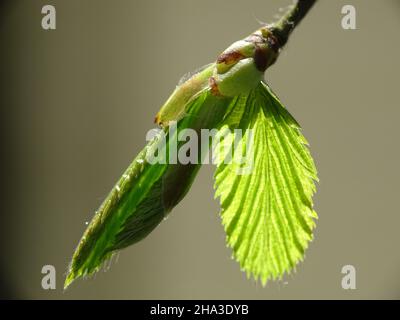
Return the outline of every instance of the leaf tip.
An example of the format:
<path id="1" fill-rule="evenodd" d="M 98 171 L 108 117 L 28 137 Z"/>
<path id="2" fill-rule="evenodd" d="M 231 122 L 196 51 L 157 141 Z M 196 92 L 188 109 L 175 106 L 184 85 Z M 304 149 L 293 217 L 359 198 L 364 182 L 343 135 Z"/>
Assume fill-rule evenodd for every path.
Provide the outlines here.
<path id="1" fill-rule="evenodd" d="M 63 290 L 64 288 L 64 292 L 77 277 L 74 272 L 70 270 L 68 273 L 64 283 Z"/>

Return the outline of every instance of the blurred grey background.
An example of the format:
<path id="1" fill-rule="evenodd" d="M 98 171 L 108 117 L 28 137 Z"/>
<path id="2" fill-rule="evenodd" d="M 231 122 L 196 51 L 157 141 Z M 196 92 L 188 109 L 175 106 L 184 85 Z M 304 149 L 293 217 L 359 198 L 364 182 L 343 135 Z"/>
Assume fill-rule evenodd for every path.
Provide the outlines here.
<path id="1" fill-rule="evenodd" d="M 244 37 L 259 27 L 259 21 L 271 22 L 278 10 L 290 4 L 290 0 L 259 0 L 237 1 L 228 0 L 72 1 L 14 1 L 3 2 L 1 8 L 0 35 L 2 44 L 0 61 L 2 86 L 1 102 L 3 151 L 3 202 L 0 230 L 2 296 L 7 297 L 37 299 L 235 299 L 324 298 L 343 299 L 400 298 L 399 201 L 399 57 L 400 3 L 396 0 L 351 0 L 319 1 L 292 36 L 277 62 L 267 73 L 267 80 L 293 115 L 303 126 L 319 171 L 320 181 L 314 201 L 319 217 L 314 240 L 295 273 L 281 281 L 271 282 L 264 288 L 241 272 L 225 243 L 217 201 L 213 199 L 212 176 L 214 167 L 208 165 L 203 167 L 189 194 L 162 224 L 145 240 L 121 252 L 118 259 L 107 272 L 101 272 L 91 279 L 77 281 L 64 293 L 62 287 L 68 263 L 88 221 L 116 180 L 145 143 L 145 133 L 153 127 L 153 117 L 183 74 L 214 60 L 219 53 L 234 41 Z M 55 5 L 57 12 L 57 30 L 45 32 L 41 27 L 41 7 L 46 4 Z M 342 30 L 341 25 L 341 7 L 346 4 L 355 5 L 357 12 L 357 30 Z M 41 267 L 47 264 L 55 265 L 57 272 L 57 289 L 46 291 L 41 288 Z M 357 290 L 343 290 L 341 268 L 348 264 L 354 265 L 357 271 Z"/>

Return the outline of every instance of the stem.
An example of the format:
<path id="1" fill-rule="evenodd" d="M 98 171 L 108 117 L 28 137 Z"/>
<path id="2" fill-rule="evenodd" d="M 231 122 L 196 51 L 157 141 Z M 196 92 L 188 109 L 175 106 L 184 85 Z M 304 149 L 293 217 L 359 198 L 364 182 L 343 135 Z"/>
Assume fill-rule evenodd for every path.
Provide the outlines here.
<path id="1" fill-rule="evenodd" d="M 285 45 L 288 40 L 289 36 L 293 30 L 300 22 L 317 0 L 297 0 L 285 14 L 280 20 L 270 26 L 269 28 L 277 39 L 279 48 L 281 48 Z"/>

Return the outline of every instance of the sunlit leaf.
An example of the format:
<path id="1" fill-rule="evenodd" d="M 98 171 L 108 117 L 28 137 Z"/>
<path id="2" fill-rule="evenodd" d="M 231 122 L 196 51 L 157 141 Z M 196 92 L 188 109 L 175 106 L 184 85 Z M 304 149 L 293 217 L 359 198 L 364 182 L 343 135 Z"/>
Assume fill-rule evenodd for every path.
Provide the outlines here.
<path id="1" fill-rule="evenodd" d="M 312 196 L 315 191 L 316 169 L 298 124 L 264 83 L 260 83 L 258 87 L 245 96 L 238 97 L 234 112 L 225 119 L 226 123 L 244 129 L 248 128 L 253 130 L 253 138 L 252 149 L 254 157 L 252 170 L 246 174 L 239 174 L 241 165 L 235 162 L 224 163 L 224 158 L 220 156 L 215 174 L 215 196 L 220 198 L 222 222 L 226 232 L 228 246 L 233 249 L 233 254 L 244 271 L 265 283 L 269 279 L 281 278 L 285 272 L 289 273 L 304 256 L 304 252 L 313 236 L 314 220 L 317 216 L 313 209 Z M 249 132 L 243 135 L 241 142 L 246 145 Z M 224 137 L 232 142 L 234 138 L 232 134 Z"/>

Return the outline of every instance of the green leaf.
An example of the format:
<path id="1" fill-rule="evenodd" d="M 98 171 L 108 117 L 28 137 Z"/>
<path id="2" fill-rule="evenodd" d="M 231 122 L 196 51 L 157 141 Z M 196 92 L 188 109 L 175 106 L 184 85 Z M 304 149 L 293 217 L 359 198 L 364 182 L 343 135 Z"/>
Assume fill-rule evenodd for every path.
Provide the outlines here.
<path id="1" fill-rule="evenodd" d="M 227 245 L 233 249 L 233 255 L 240 264 L 241 268 L 256 279 L 260 278 L 264 285 L 268 279 L 282 278 L 285 272 L 289 273 L 304 256 L 304 252 L 312 238 L 312 233 L 317 215 L 313 209 L 312 196 L 315 192 L 316 170 L 311 156 L 306 145 L 306 141 L 300 132 L 300 126 L 282 105 L 266 84 L 262 83 L 248 94 L 237 97 L 236 104 L 225 121 L 229 126 L 253 129 L 252 145 L 248 144 L 250 132 L 245 133 L 241 139 L 242 147 L 240 156 L 250 148 L 254 157 L 252 169 L 249 174 L 238 174 L 241 165 L 234 162 L 225 164 L 223 155 L 219 157 L 215 174 L 215 196 L 220 198 L 222 222 L 227 235 Z M 235 138 L 233 133 L 226 136 L 222 142 L 233 143 Z"/>
<path id="2" fill-rule="evenodd" d="M 147 162 L 147 153 L 165 149 L 167 160 L 169 155 L 169 142 L 172 138 L 175 142 L 180 131 L 187 128 L 199 131 L 204 128 L 215 128 L 222 120 L 225 113 L 225 106 L 229 104 L 230 99 L 212 96 L 209 90 L 205 90 L 187 105 L 186 115 L 178 122 L 176 131 L 172 133 L 166 127 L 166 144 L 161 138 L 161 134 L 155 137 L 141 152 L 133 161 L 106 198 L 96 213 L 81 239 L 72 259 L 64 285 L 66 287 L 76 278 L 92 274 L 100 269 L 103 263 L 117 251 L 133 244 L 141 240 L 149 234 L 187 193 L 200 167 L 201 160 L 184 165 L 179 163 L 170 164 L 168 160 L 165 164 L 159 163 L 151 164 Z M 179 141 L 177 148 L 184 143 Z"/>

